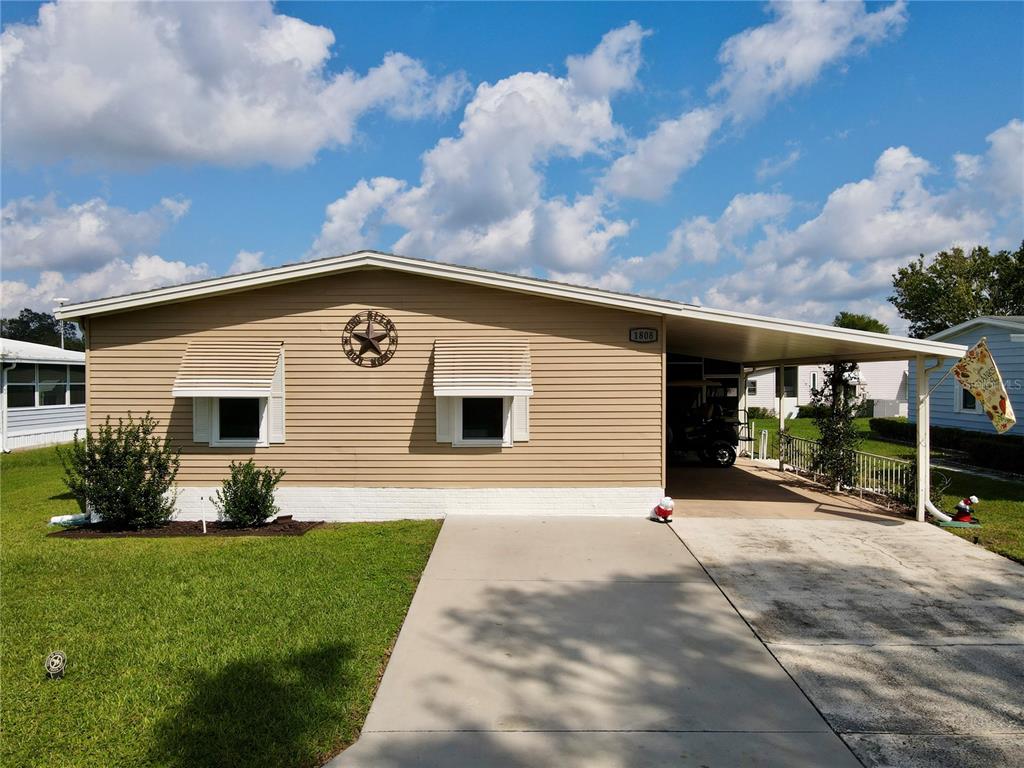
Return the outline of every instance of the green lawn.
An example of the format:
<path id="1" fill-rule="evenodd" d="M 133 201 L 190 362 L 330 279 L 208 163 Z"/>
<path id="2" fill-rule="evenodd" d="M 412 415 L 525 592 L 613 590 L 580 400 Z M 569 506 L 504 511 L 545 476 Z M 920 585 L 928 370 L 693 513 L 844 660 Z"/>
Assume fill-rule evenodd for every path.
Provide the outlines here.
<path id="1" fill-rule="evenodd" d="M 0 683 L 3 693 L 1 763 L 6 766 L 314 766 L 355 739 L 441 524 L 435 521 L 323 526 L 300 537 L 181 538 L 76 540 L 46 537 L 49 516 L 78 511 L 65 492 L 55 451 L 45 449 L 4 456 L 0 462 L 0 571 Z M 45 681 L 42 660 L 54 648 L 68 653 L 66 679 Z"/>
<path id="2" fill-rule="evenodd" d="M 977 515 L 984 525 L 981 529 L 945 529 L 954 534 L 976 542 L 993 551 L 1024 564 L 1024 483 L 993 479 L 959 471 L 933 470 L 933 483 L 937 485 L 948 478 L 949 482 L 942 495 L 941 508 L 950 511 L 960 499 L 971 494 L 977 495 L 981 501 L 977 508 Z M 880 455 L 913 460 L 914 447 L 881 440 L 871 432 L 867 418 L 855 420 L 862 440 L 860 450 Z M 816 440 L 820 435 L 811 419 L 795 419 L 785 422 L 793 435 Z M 769 430 L 769 444 L 773 446 L 777 435 L 777 419 L 756 420 L 755 430 L 758 435 L 763 428 Z M 942 452 L 932 451 L 932 461 L 942 461 Z"/>

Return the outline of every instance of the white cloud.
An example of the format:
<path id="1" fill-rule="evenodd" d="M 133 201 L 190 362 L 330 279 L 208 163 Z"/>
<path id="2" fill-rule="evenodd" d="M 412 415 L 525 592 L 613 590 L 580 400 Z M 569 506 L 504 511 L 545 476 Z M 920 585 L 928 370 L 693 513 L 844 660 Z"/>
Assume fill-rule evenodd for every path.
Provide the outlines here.
<path id="1" fill-rule="evenodd" d="M 368 228 L 369 219 L 376 214 L 379 218 L 380 211 L 405 187 L 405 182 L 387 177 L 378 177 L 369 181 L 361 180 L 342 197 L 327 205 L 326 218 L 309 254 L 311 258 L 327 257 L 355 251 L 364 248 L 375 239 L 376 233 Z"/>
<path id="2" fill-rule="evenodd" d="M 783 173 L 799 161 L 801 154 L 800 147 L 794 148 L 784 156 L 765 158 L 761 160 L 756 171 L 756 177 L 759 182 L 763 182 L 771 178 L 773 178 Z"/>
<path id="3" fill-rule="evenodd" d="M 240 274 L 257 271 L 265 268 L 263 260 L 264 255 L 262 251 L 254 251 L 240 250 L 236 255 L 228 269 L 227 274 L 230 275 Z"/>
<path id="4" fill-rule="evenodd" d="M 7 203 L 2 210 L 2 231 L 1 235 L 4 269 L 89 269 L 112 259 L 134 254 L 153 245 L 168 227 L 187 213 L 190 201 L 166 198 L 149 210 L 135 212 L 111 205 L 100 197 L 61 208 L 52 196 L 37 200 L 31 197 L 18 198 Z"/>
<path id="5" fill-rule="evenodd" d="M 623 27 L 612 30 L 604 35 L 600 44 L 589 55 L 568 57 L 566 63 L 569 79 L 574 89 L 580 93 L 598 97 L 606 96 L 635 87 L 636 75 L 642 62 L 640 44 L 651 32 L 642 28 L 638 23 L 632 21 Z"/>
<path id="6" fill-rule="evenodd" d="M 771 23 L 746 30 L 728 39 L 718 52 L 723 74 L 710 89 L 711 95 L 723 97 L 725 108 L 734 116 L 741 119 L 756 117 L 771 103 L 816 80 L 826 67 L 899 33 L 906 22 L 906 5 L 900 1 L 869 14 L 862 2 L 774 2 L 769 6 L 775 18 Z"/>
<path id="7" fill-rule="evenodd" d="M 722 113 L 714 109 L 699 108 L 690 111 L 675 119 L 662 121 L 649 135 L 636 144 L 632 152 L 621 156 L 613 163 L 605 178 L 605 186 L 612 192 L 620 196 L 652 200 L 664 197 L 681 173 L 693 166 L 704 156 L 709 139 L 722 123 Z"/>
<path id="8" fill-rule="evenodd" d="M 620 196 L 651 200 L 663 197 L 682 173 L 700 162 L 715 132 L 728 120 L 741 121 L 759 116 L 768 105 L 815 81 L 826 67 L 898 33 L 906 20 L 905 7 L 902 1 L 869 14 L 862 2 L 777 2 L 770 5 L 774 21 L 746 30 L 726 40 L 720 50 L 721 76 L 709 90 L 713 104 L 688 110 L 678 117 L 662 121 L 627 154 L 617 158 L 604 179 L 605 188 Z M 800 156 L 798 152 L 787 164 L 791 165 Z"/>
<path id="9" fill-rule="evenodd" d="M 8 24 L 0 38 L 2 50 L 3 126 L 6 158 L 18 162 L 73 160 L 84 166 L 143 166 L 157 163 L 198 162 L 232 166 L 262 163 L 291 168 L 310 162 L 321 149 L 351 143 L 358 120 L 370 110 L 382 110 L 401 120 L 444 114 L 456 107 L 466 87 L 462 73 L 438 79 L 430 75 L 421 63 L 401 53 L 389 53 L 379 65 L 362 74 L 347 70 L 337 73 L 327 70 L 335 35 L 330 30 L 276 12 L 270 3 L 93 3 L 61 2 L 41 5 L 36 24 Z"/>
<path id="10" fill-rule="evenodd" d="M 167 261 L 156 255 L 139 254 L 130 261 L 118 257 L 95 270 L 83 273 L 69 279 L 59 272 L 50 270 L 42 272 L 34 284 L 16 280 L 4 280 L 0 286 L 3 314 L 8 315 L 26 307 L 50 312 L 54 306 L 53 298 L 58 296 L 67 297 L 73 302 L 127 293 L 206 278 L 210 276 L 210 270 L 205 263 L 193 265 L 180 261 Z"/>
<path id="11" fill-rule="evenodd" d="M 407 187 L 395 179 L 362 181 L 331 205 L 313 253 L 349 251 L 373 238 L 366 225 L 381 221 L 405 230 L 393 248 L 408 254 L 514 270 L 525 266 L 563 270 L 590 269 L 603 259 L 612 241 L 628 232 L 628 223 L 607 218 L 605 201 L 601 195 L 581 195 L 572 200 L 544 197 L 543 165 L 555 157 L 578 158 L 603 151 L 623 133 L 612 117 L 611 96 L 634 85 L 641 59 L 640 45 L 647 32 L 633 22 L 605 35 L 590 55 L 569 57 L 567 78 L 540 72 L 522 72 L 493 83 L 482 83 L 465 109 L 458 136 L 444 138 L 424 155 L 419 185 Z"/>
<path id="12" fill-rule="evenodd" d="M 880 317 L 897 330 L 905 325 L 880 310 L 891 287 L 892 274 L 919 254 L 931 254 L 954 245 L 993 244 L 1019 236 L 1022 220 L 1019 213 L 1024 202 L 1024 181 L 1005 186 L 1003 161 L 1014 156 L 1012 141 L 1020 121 L 1013 121 L 989 136 L 990 150 L 982 157 L 955 155 L 958 183 L 944 190 L 931 190 L 925 181 L 935 172 L 931 164 L 905 147 L 888 148 L 877 158 L 871 177 L 842 185 L 832 192 L 816 215 L 792 227 L 769 226 L 739 254 L 735 270 L 715 280 L 701 290 L 703 303 L 714 306 L 827 321 L 839 310 L 863 311 Z M 990 204 L 994 194 L 1007 203 L 1003 216 Z M 647 258 L 656 262 L 658 253 Z"/>
<path id="13" fill-rule="evenodd" d="M 956 176 L 965 186 L 978 194 L 990 194 L 995 207 L 1005 215 L 1012 216 L 1022 225 L 1018 228 L 1024 230 L 1024 123 L 1019 119 L 1014 119 L 985 137 L 990 146 L 984 156 L 959 153 L 954 156 Z"/>

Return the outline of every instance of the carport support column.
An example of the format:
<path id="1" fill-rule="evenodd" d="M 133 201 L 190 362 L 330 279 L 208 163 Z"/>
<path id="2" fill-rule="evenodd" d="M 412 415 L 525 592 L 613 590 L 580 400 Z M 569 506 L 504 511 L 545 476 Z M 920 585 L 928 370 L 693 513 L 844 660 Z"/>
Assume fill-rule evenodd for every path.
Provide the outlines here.
<path id="1" fill-rule="evenodd" d="M 778 421 L 779 449 L 779 464 L 778 469 L 781 471 L 785 469 L 782 446 L 782 434 L 785 427 L 784 400 L 784 367 L 778 366 L 775 370 L 776 394 Z"/>
<path id="2" fill-rule="evenodd" d="M 926 510 L 925 504 L 930 498 L 930 409 L 929 373 L 924 356 L 918 355 L 915 359 L 915 382 L 917 437 L 916 446 L 916 519 L 920 522 L 925 522 Z"/>

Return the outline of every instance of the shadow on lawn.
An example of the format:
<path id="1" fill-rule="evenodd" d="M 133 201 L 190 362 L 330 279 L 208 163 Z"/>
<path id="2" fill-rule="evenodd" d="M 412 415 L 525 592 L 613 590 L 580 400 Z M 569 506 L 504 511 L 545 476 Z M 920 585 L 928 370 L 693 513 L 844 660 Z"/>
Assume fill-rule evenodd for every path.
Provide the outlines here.
<path id="1" fill-rule="evenodd" d="M 199 674 L 192 687 L 192 694 L 182 708 L 156 724 L 151 759 L 154 764 L 179 768 L 224 768 L 233 766 L 316 766 L 332 745 L 323 742 L 324 735 L 333 732 L 328 722 L 336 724 L 344 719 L 349 698 L 345 693 L 350 681 L 344 669 L 351 651 L 346 645 L 332 645 L 272 659 L 233 662 L 214 674 Z"/>

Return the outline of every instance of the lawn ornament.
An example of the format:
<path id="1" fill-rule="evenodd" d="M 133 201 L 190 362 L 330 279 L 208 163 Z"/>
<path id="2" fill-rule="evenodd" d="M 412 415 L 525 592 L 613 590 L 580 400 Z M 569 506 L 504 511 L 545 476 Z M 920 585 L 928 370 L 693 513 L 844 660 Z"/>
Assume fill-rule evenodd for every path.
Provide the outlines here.
<path id="1" fill-rule="evenodd" d="M 58 679 L 63 678 L 66 665 L 66 655 L 61 651 L 52 651 L 46 658 L 44 665 L 47 679 Z"/>
<path id="2" fill-rule="evenodd" d="M 650 519 L 667 523 L 672 521 L 672 515 L 674 508 L 674 502 L 671 497 L 665 496 L 653 510 Z"/>
<path id="3" fill-rule="evenodd" d="M 953 517 L 953 521 L 957 522 L 976 523 L 980 522 L 973 516 L 973 505 L 979 503 L 979 497 L 972 495 L 964 498 L 957 504 Z"/>

